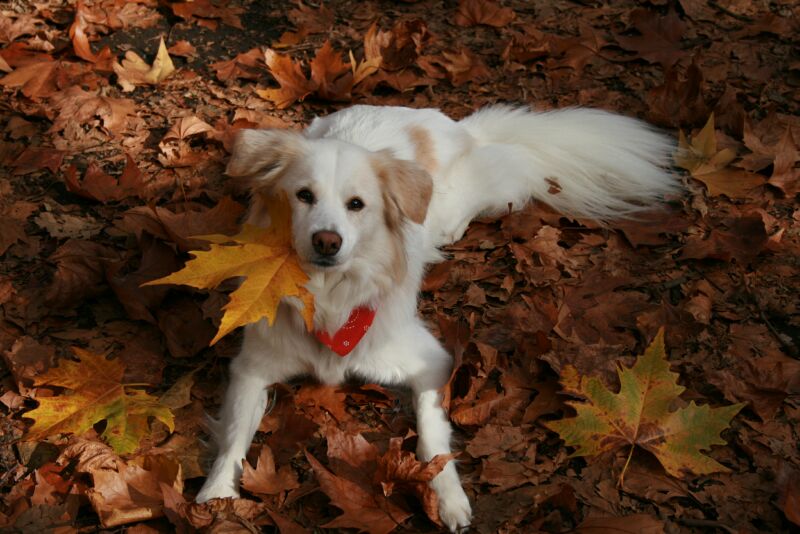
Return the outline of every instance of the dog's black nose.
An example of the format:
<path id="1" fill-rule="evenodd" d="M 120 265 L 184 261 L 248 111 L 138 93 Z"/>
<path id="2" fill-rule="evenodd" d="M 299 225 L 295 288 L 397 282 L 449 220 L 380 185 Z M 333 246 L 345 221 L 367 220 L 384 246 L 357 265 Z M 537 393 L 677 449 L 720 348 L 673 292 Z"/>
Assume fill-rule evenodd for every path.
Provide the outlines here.
<path id="1" fill-rule="evenodd" d="M 312 244 L 315 252 L 323 256 L 335 256 L 338 252 L 342 243 L 342 238 L 337 232 L 325 230 L 327 231 L 318 231 L 312 235 Z"/>

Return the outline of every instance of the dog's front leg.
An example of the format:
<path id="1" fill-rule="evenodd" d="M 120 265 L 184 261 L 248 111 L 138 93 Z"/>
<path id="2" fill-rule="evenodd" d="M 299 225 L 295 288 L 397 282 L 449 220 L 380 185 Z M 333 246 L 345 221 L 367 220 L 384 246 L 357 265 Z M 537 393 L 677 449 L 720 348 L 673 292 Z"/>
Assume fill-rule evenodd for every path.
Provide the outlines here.
<path id="1" fill-rule="evenodd" d="M 197 502 L 202 503 L 214 498 L 239 497 L 238 488 L 242 470 L 242 461 L 245 456 L 265 410 L 267 402 L 267 387 L 270 383 L 256 373 L 242 373 L 233 362 L 231 369 L 231 380 L 226 392 L 218 420 L 212 423 L 213 434 L 219 450 L 215 461 L 204 484 L 196 498 Z"/>
<path id="2" fill-rule="evenodd" d="M 429 461 L 437 455 L 450 453 L 451 426 L 441 405 L 442 400 L 439 390 L 446 382 L 449 375 L 450 357 L 431 336 L 431 341 L 436 344 L 437 352 L 434 365 L 437 369 L 432 369 L 423 376 L 414 377 L 411 382 L 413 391 L 417 422 L 418 438 L 417 456 L 424 461 Z M 430 482 L 439 499 L 439 514 L 442 521 L 451 531 L 456 532 L 469 526 L 471 517 L 471 509 L 469 501 L 463 489 L 454 461 L 450 461 L 438 475 Z"/>
<path id="3" fill-rule="evenodd" d="M 267 387 L 277 382 L 285 381 L 300 372 L 298 360 L 276 353 L 267 346 L 253 325 L 246 328 L 242 351 L 230 364 L 230 380 L 218 419 L 211 424 L 215 440 L 218 446 L 218 454 L 206 480 L 195 500 L 201 503 L 214 498 L 238 497 L 242 464 L 267 405 Z"/>

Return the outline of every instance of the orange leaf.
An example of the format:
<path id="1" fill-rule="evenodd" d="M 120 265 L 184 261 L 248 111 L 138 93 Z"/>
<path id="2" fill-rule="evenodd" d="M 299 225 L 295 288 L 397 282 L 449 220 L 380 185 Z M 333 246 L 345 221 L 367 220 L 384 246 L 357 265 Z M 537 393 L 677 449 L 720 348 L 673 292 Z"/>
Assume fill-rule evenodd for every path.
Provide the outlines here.
<path id="1" fill-rule="evenodd" d="M 328 100 L 350 100 L 350 91 L 353 85 L 353 75 L 350 71 L 350 65 L 343 62 L 340 54 L 334 51 L 331 46 L 330 41 L 326 40 L 324 44 L 317 52 L 310 64 L 312 81 L 318 86 L 317 91 L 319 97 Z"/>
<path id="2" fill-rule="evenodd" d="M 313 297 L 303 286 L 308 280 L 291 245 L 291 215 L 288 201 L 267 196 L 265 202 L 272 219 L 272 225 L 268 230 L 246 224 L 237 236 L 212 235 L 201 238 L 213 243 L 208 251 L 193 251 L 194 258 L 187 263 L 183 269 L 166 277 L 149 282 L 143 285 L 168 284 L 180 284 L 200 288 L 213 288 L 229 278 L 247 277 L 231 295 L 217 333 L 212 341 L 212 345 L 225 335 L 236 328 L 266 318 L 270 325 L 274 323 L 278 306 L 283 298 L 291 296 L 298 298 L 303 304 L 302 315 L 309 330 L 313 329 Z"/>
<path id="3" fill-rule="evenodd" d="M 259 96 L 274 103 L 278 109 L 284 109 L 297 100 L 301 101 L 307 96 L 317 89 L 318 85 L 315 81 L 308 80 L 303 72 L 299 63 L 294 63 L 290 57 L 278 54 L 273 49 L 268 49 L 265 53 L 265 60 L 270 72 L 280 85 L 280 89 L 265 89 L 256 91 Z"/>

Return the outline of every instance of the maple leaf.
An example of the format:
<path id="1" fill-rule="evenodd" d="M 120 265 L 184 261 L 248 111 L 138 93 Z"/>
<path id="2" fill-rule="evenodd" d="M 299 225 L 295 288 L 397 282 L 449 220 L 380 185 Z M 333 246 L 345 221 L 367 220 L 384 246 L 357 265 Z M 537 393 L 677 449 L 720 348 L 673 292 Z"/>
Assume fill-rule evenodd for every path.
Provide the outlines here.
<path id="1" fill-rule="evenodd" d="M 270 325 L 274 323 L 279 303 L 284 297 L 293 296 L 299 298 L 304 305 L 302 314 L 309 331 L 313 328 L 313 297 L 303 286 L 308 280 L 291 245 L 291 214 L 288 202 L 274 197 L 265 197 L 264 201 L 272 219 L 272 226 L 267 229 L 245 224 L 239 234 L 231 237 L 223 235 L 202 236 L 201 239 L 212 243 L 209 251 L 193 251 L 194 258 L 187 262 L 183 269 L 168 276 L 143 284 L 147 286 L 158 284 L 181 284 L 203 289 L 213 288 L 229 278 L 247 277 L 231 295 L 229 303 L 224 306 L 224 312 L 218 332 L 210 344 L 214 344 L 226 334 L 238 327 L 266 318 Z"/>
<path id="2" fill-rule="evenodd" d="M 664 68 L 668 68 L 687 54 L 680 46 L 681 39 L 686 28 L 686 24 L 681 20 L 675 11 L 671 10 L 666 16 L 660 17 L 645 9 L 637 9 L 632 12 L 630 17 L 633 26 L 642 35 L 633 37 L 617 35 L 617 41 L 623 48 L 637 52 L 640 57 L 652 63 L 661 63 Z"/>
<path id="3" fill-rule="evenodd" d="M 378 534 L 388 534 L 412 515 L 383 497 L 369 492 L 357 483 L 334 474 L 323 466 L 319 461 L 306 451 L 306 458 L 316 474 L 322 489 L 330 498 L 332 504 L 341 509 L 344 513 L 323 526 L 323 528 L 356 528 L 362 531 Z"/>
<path id="4" fill-rule="evenodd" d="M 515 12 L 511 9 L 506 7 L 502 7 L 498 4 L 490 0 L 459 0 L 459 6 L 454 21 L 456 25 L 469 27 L 481 24 L 499 28 L 505 26 L 516 18 Z"/>
<path id="5" fill-rule="evenodd" d="M 343 62 L 339 53 L 334 51 L 329 40 L 326 40 L 322 47 L 318 50 L 310 65 L 312 81 L 317 84 L 317 93 L 320 98 L 337 101 L 346 101 L 350 99 L 350 91 L 353 85 L 354 75 L 351 71 L 351 65 Z"/>
<path id="6" fill-rule="evenodd" d="M 76 123 L 82 125 L 91 125 L 97 116 L 102 122 L 103 128 L 110 133 L 115 134 L 122 132 L 125 128 L 128 115 L 135 115 L 136 108 L 134 102 L 129 99 L 121 99 L 104 96 L 98 92 L 88 92 L 77 86 L 70 87 L 53 95 L 49 102 L 59 112 L 49 131 L 54 132 L 61 131 L 71 123 Z"/>
<path id="7" fill-rule="evenodd" d="M 688 142 L 682 130 L 679 135 L 679 150 L 674 159 L 677 166 L 689 171 L 693 177 L 705 184 L 709 193 L 714 196 L 725 195 L 731 198 L 737 198 L 745 196 L 755 188 L 761 186 L 765 181 L 762 176 L 745 170 L 727 167 L 737 157 L 735 152 L 732 148 L 717 149 L 717 144 L 714 125 L 714 114 L 712 113 L 703 129 Z"/>
<path id="8" fill-rule="evenodd" d="M 307 96 L 316 90 L 318 86 L 316 82 L 308 79 L 302 71 L 300 64 L 293 62 L 291 58 L 277 53 L 271 49 L 267 49 L 265 53 L 265 60 L 270 72 L 280 85 L 280 89 L 264 89 L 256 91 L 259 96 L 274 103 L 278 109 L 284 109 L 297 100 L 301 101 Z"/>
<path id="9" fill-rule="evenodd" d="M 620 393 L 610 392 L 599 379 L 580 377 L 576 369 L 570 366 L 563 368 L 561 382 L 567 392 L 585 398 L 589 402 L 568 402 L 577 412 L 577 417 L 546 423 L 547 427 L 559 434 L 566 444 L 577 448 L 572 456 L 594 456 L 627 445 L 640 447 L 654 454 L 668 472 L 677 478 L 691 473 L 698 475 L 729 470 L 700 451 L 717 444 L 725 444 L 718 434 L 729 425 L 731 418 L 743 408 L 743 403 L 713 409 L 706 405 L 698 406 L 692 401 L 688 406 L 671 411 L 670 406 L 686 388 L 677 384 L 677 373 L 671 373 L 665 355 L 663 327 L 633 367 L 617 369 L 620 382 Z"/>
<path id="10" fill-rule="evenodd" d="M 156 85 L 171 75 L 175 69 L 162 37 L 160 41 L 158 51 L 152 65 L 147 64 L 139 55 L 132 51 L 127 51 L 122 63 L 114 62 L 113 67 L 114 71 L 117 75 L 119 84 L 125 92 L 133 91 L 136 85 L 148 84 Z"/>
<path id="11" fill-rule="evenodd" d="M 70 389 L 71 394 L 36 398 L 40 405 L 35 409 L 26 413 L 25 417 L 33 419 L 34 423 L 23 438 L 28 441 L 37 440 L 59 433 L 81 434 L 99 422 L 105 420 L 107 424 L 102 436 L 119 454 L 134 452 L 149 429 L 148 418 L 154 417 L 166 425 L 170 431 L 174 430 L 174 420 L 172 412 L 154 397 L 139 389 L 132 389 L 121 381 L 126 367 L 120 359 L 108 360 L 101 354 L 97 354 L 75 347 L 74 351 L 79 361 L 62 360 L 58 366 L 34 378 L 35 386 L 50 385 Z"/>

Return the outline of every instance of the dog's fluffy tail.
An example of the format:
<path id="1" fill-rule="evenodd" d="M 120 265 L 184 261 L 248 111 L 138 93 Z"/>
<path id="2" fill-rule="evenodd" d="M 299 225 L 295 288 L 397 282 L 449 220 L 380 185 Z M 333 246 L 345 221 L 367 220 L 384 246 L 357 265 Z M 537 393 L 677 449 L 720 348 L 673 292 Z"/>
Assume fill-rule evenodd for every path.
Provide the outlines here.
<path id="1" fill-rule="evenodd" d="M 479 111 L 459 122 L 475 140 L 475 146 L 456 161 L 444 181 L 440 200 L 447 206 L 438 206 L 435 232 L 440 236 L 438 245 L 448 243 L 460 237 L 471 219 L 481 214 L 504 213 L 510 202 L 515 210 L 521 208 L 532 198 L 545 202 L 564 215 L 605 221 L 628 217 L 662 199 L 665 195 L 679 190 L 679 180 L 667 170 L 674 145 L 673 141 L 641 121 L 595 109 L 573 108 L 543 112 L 534 112 L 519 108 L 496 106 Z"/>

